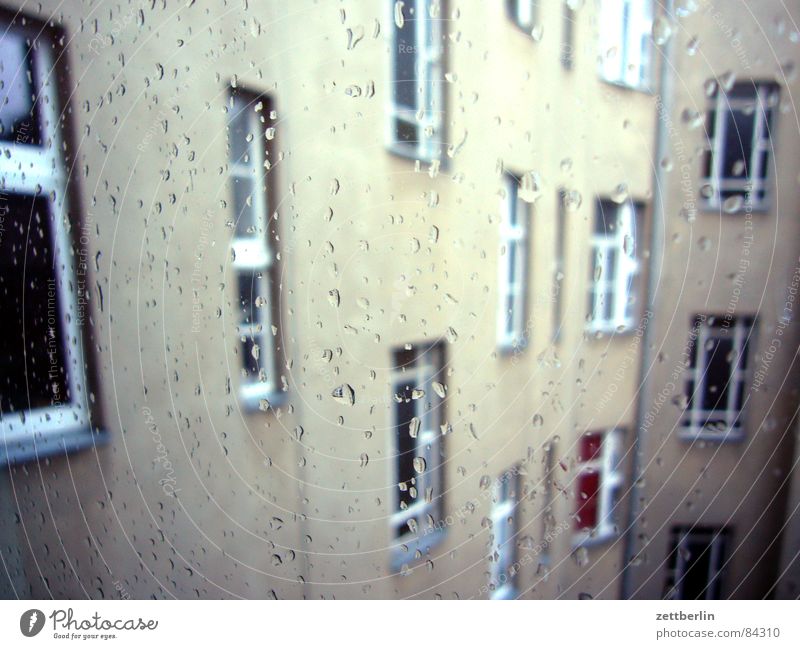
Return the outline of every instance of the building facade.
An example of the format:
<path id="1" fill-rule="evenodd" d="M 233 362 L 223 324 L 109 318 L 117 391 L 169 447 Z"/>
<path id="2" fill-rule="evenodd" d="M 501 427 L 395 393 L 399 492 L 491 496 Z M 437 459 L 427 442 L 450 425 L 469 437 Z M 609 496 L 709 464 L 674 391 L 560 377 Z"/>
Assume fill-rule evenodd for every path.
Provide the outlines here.
<path id="1" fill-rule="evenodd" d="M 4 2 L 2 139 L 4 307 L 14 314 L 4 333 L 2 423 L 5 470 L 0 488 L 0 592 L 9 597 L 507 598 L 738 597 L 796 596 L 794 537 L 782 531 L 797 501 L 790 486 L 795 454 L 798 249 L 797 115 L 794 106 L 799 17 L 775 0 L 742 10 L 705 2 L 652 3 L 623 0 L 476 3 L 456 0 L 255 2 L 223 8 L 193 3 L 65 1 L 33 9 Z"/>

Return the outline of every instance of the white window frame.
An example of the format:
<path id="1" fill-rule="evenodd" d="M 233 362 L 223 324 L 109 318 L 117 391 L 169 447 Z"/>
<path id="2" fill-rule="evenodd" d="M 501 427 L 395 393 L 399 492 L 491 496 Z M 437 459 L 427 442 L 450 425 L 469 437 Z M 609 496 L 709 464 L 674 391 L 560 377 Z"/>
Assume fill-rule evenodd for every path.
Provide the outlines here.
<path id="1" fill-rule="evenodd" d="M 694 368 L 688 367 L 683 394 L 688 398 L 693 397 L 692 407 L 687 406 L 682 416 L 681 437 L 691 440 L 699 439 L 717 441 L 737 441 L 743 437 L 744 429 L 745 403 L 737 410 L 734 404 L 740 387 L 749 383 L 751 359 L 741 356 L 746 344 L 749 355 L 753 346 L 756 322 L 754 316 L 743 315 L 726 320 L 724 316 L 705 317 L 701 322 L 700 317 L 695 319 L 697 335 L 692 352 L 695 356 L 694 361 Z M 707 372 L 705 348 L 714 337 L 714 330 L 726 330 L 733 333 L 733 352 L 737 354 L 727 384 L 727 407 L 723 410 L 704 410 L 698 406 L 703 397 Z M 710 429 L 707 424 L 709 418 L 725 420 L 725 429 L 718 430 Z M 687 394 L 692 383 L 694 387 L 693 395 Z M 742 370 L 741 361 L 745 361 L 746 368 Z M 746 392 L 743 398 L 746 402 Z"/>
<path id="2" fill-rule="evenodd" d="M 580 485 L 580 478 L 584 473 L 595 472 L 599 474 L 599 488 L 597 510 L 597 525 L 592 529 L 574 532 L 573 545 L 577 547 L 597 543 L 605 542 L 617 536 L 618 532 L 614 511 L 618 494 L 624 485 L 625 478 L 622 464 L 623 432 L 617 428 L 605 431 L 592 431 L 586 434 L 601 434 L 601 443 L 599 457 L 588 461 L 579 463 L 576 469 L 576 513 L 581 508 Z"/>
<path id="3" fill-rule="evenodd" d="M 599 74 L 602 79 L 610 83 L 637 90 L 650 91 L 652 82 L 652 32 L 654 12 L 653 0 L 599 0 L 598 13 L 599 47 Z"/>
<path id="4" fill-rule="evenodd" d="M 745 191 L 744 201 L 739 211 L 765 209 L 769 206 L 770 155 L 773 145 L 772 131 L 775 111 L 772 95 L 778 89 L 772 82 L 741 82 L 735 86 L 740 89 L 745 84 L 754 90 L 754 95 L 746 97 L 732 97 L 720 87 L 713 98 L 714 116 L 714 136 L 711 142 L 711 162 L 710 167 L 711 177 L 702 178 L 703 184 L 711 188 L 710 195 L 701 197 L 705 206 L 710 209 L 721 209 L 723 203 L 720 193 L 724 191 Z M 731 111 L 751 111 L 754 122 L 750 159 L 745 162 L 749 174 L 740 178 L 722 177 L 722 169 L 726 156 L 724 150 Z M 763 168 L 762 156 L 765 152 L 766 169 Z M 759 193 L 763 193 L 763 197 L 759 198 Z"/>
<path id="5" fill-rule="evenodd" d="M 527 310 L 529 233 L 530 205 L 519 197 L 519 178 L 507 172 L 504 176 L 504 195 L 501 202 L 501 208 L 498 286 L 497 335 L 497 346 L 505 352 L 526 347 L 529 335 L 526 331 Z M 511 255 L 512 247 L 516 254 Z M 509 300 L 512 305 L 508 308 Z M 514 281 L 510 281 L 513 274 Z"/>
<path id="6" fill-rule="evenodd" d="M 259 317 L 252 322 L 237 321 L 237 338 L 240 344 L 248 339 L 259 348 L 258 367 L 263 368 L 258 377 L 241 377 L 238 396 L 246 409 L 257 409 L 264 398 L 272 405 L 276 405 L 284 396 L 278 385 L 278 338 L 273 333 L 273 311 L 279 308 L 279 291 L 273 284 L 273 266 L 278 262 L 270 230 L 266 161 L 266 120 L 269 115 L 269 101 L 255 93 L 238 89 L 229 95 L 229 128 L 232 133 L 233 117 L 246 110 L 248 129 L 252 137 L 246 148 L 249 163 L 230 159 L 228 165 L 232 207 L 236 205 L 233 192 L 236 178 L 252 182 L 252 211 L 256 224 L 250 237 L 239 234 L 235 225 L 231 247 L 234 254 L 232 267 L 237 279 L 233 283 L 236 294 L 237 317 L 241 318 L 241 298 L 238 281 L 240 273 L 248 277 L 261 273 L 254 281 L 261 286 L 253 292 L 268 303 L 253 307 Z M 242 357 L 241 369 L 249 365 L 249 359 Z M 254 109 L 260 102 L 263 106 L 258 112 Z M 237 224 L 242 215 L 234 214 Z"/>
<path id="7" fill-rule="evenodd" d="M 519 489 L 519 468 L 515 467 L 504 472 L 497 480 L 494 486 L 494 501 L 491 509 L 492 535 L 490 565 L 489 598 L 495 600 L 515 599 L 518 594 L 516 583 L 517 541 L 516 537 L 518 528 L 517 513 L 520 498 Z"/>
<path id="8" fill-rule="evenodd" d="M 668 599 L 683 600 L 682 584 L 688 567 L 686 556 L 689 552 L 687 547 L 692 540 L 698 539 L 702 542 L 708 541 L 710 547 L 709 568 L 705 600 L 713 600 L 718 599 L 721 592 L 721 582 L 724 570 L 724 562 L 725 546 L 728 542 L 729 532 L 724 528 L 699 529 L 688 527 L 680 527 L 673 532 L 670 550 L 670 554 L 675 553 L 676 564 L 674 569 L 667 568 L 667 583 L 672 582 L 672 586 L 667 593 Z"/>
<path id="9" fill-rule="evenodd" d="M 395 20 L 395 0 L 385 0 L 387 32 L 389 44 L 386 122 L 385 127 L 385 138 L 387 149 L 398 155 L 428 162 L 441 160 L 441 148 L 444 141 L 444 94 L 443 67 L 444 49 L 442 37 L 442 0 L 405 0 L 405 6 L 413 10 L 416 18 L 414 35 L 415 65 L 418 82 L 415 95 L 417 105 L 412 108 L 395 104 L 394 87 L 396 80 L 396 53 L 399 46 L 398 38 L 399 32 Z M 402 122 L 415 128 L 417 132 L 417 142 L 407 142 L 396 139 L 396 122 Z"/>
<path id="10" fill-rule="evenodd" d="M 389 455 L 393 458 L 393 472 L 392 499 L 394 511 L 390 518 L 393 542 L 392 565 L 397 569 L 414 562 L 418 550 L 424 555 L 426 550 L 442 540 L 445 532 L 441 517 L 444 489 L 442 450 L 442 433 L 444 400 L 433 390 L 432 384 L 435 379 L 443 383 L 444 350 L 440 344 L 431 344 L 426 347 L 422 345 L 413 347 L 418 351 L 414 364 L 393 368 L 391 379 L 392 403 L 391 413 L 392 447 Z M 413 504 L 406 508 L 400 508 L 395 491 L 401 481 L 398 465 L 400 447 L 395 438 L 396 434 L 408 434 L 408 430 L 399 430 L 396 406 L 399 392 L 407 386 L 424 391 L 424 396 L 411 402 L 415 407 L 415 415 L 420 421 L 415 447 L 415 457 L 423 457 L 426 465 L 425 471 L 414 476 L 414 484 L 406 487 L 415 487 L 417 495 Z M 417 524 L 417 533 L 412 532 L 407 524 L 413 518 Z M 430 489 L 431 501 L 426 501 L 426 495 Z"/>
<path id="11" fill-rule="evenodd" d="M 0 174 L 3 194 L 39 195 L 48 201 L 52 219 L 54 265 L 56 270 L 56 284 L 60 309 L 59 324 L 64 352 L 65 386 L 69 400 L 58 405 L 0 414 L 0 464 L 26 461 L 50 454 L 76 450 L 93 444 L 96 438 L 92 433 L 85 372 L 85 361 L 77 296 L 77 278 L 67 210 L 67 176 L 62 156 L 63 146 L 56 74 L 49 35 L 33 27 L 10 26 L 3 20 L 4 33 L 14 32 L 38 44 L 31 50 L 38 77 L 33 80 L 37 106 L 40 112 L 42 146 L 12 141 L 1 145 L 12 155 L 0 155 Z"/>
<path id="12" fill-rule="evenodd" d="M 637 256 L 637 216 L 640 210 L 631 200 L 618 205 L 609 200 L 597 201 L 591 241 L 592 252 L 591 277 L 589 288 L 589 300 L 590 316 L 586 327 L 590 333 L 619 333 L 631 330 L 635 323 L 634 310 L 635 305 L 632 300 L 635 296 L 636 280 L 640 266 Z M 614 222 L 614 231 L 597 234 L 597 221 L 604 218 L 606 223 Z M 608 294 L 612 302 L 610 309 L 610 318 L 605 316 L 606 307 L 605 300 Z M 631 248 L 629 252 L 625 252 L 625 238 L 630 236 Z M 607 216 L 602 216 L 609 208 L 614 209 L 613 221 Z M 612 265 L 608 263 L 611 252 L 615 253 L 616 264 Z M 600 278 L 595 280 L 598 264 L 600 269 Z"/>

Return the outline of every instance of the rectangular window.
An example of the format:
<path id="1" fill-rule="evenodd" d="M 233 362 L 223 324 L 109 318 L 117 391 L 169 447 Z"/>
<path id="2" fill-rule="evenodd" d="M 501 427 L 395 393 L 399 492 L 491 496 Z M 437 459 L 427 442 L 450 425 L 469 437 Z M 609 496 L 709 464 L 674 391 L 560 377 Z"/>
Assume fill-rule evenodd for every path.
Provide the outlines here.
<path id="1" fill-rule="evenodd" d="M 630 201 L 620 204 L 605 199 L 597 202 L 594 232 L 592 238 L 592 255 L 589 300 L 589 315 L 588 327 L 591 332 L 621 332 L 633 328 L 635 319 L 635 290 L 639 264 L 636 254 L 636 230 L 642 208 Z"/>
<path id="2" fill-rule="evenodd" d="M 534 27 L 538 11 L 539 0 L 506 0 L 506 6 L 508 15 L 517 27 L 530 34 Z"/>
<path id="3" fill-rule="evenodd" d="M 523 347 L 527 344 L 526 319 L 526 305 L 528 257 L 529 204 L 519 196 L 520 182 L 516 176 L 506 173 L 504 179 L 504 196 L 501 207 L 498 296 L 497 341 L 500 348 L 511 349 Z"/>
<path id="4" fill-rule="evenodd" d="M 61 153 L 64 148 L 61 129 L 62 117 L 57 90 L 58 76 L 54 66 L 56 38 L 42 25 L 20 16 L 3 20 L 0 44 L 0 135 L 4 153 L 0 158 L 0 311 L 3 315 L 0 347 L 3 375 L 0 384 L 0 462 L 20 462 L 47 454 L 73 450 L 93 443 L 88 403 L 81 330 L 86 302 L 85 260 L 90 251 L 82 249 L 77 257 L 72 246 L 66 188 L 67 178 Z M 81 260 L 78 274 L 75 259 Z"/>
<path id="5" fill-rule="evenodd" d="M 230 94 L 229 113 L 229 180 L 234 222 L 234 235 L 232 241 L 232 264 L 235 275 L 237 330 L 242 379 L 240 386 L 240 399 L 247 408 L 264 407 L 265 402 L 274 405 L 283 394 L 277 380 L 279 369 L 280 338 L 278 330 L 280 297 L 277 261 L 277 224 L 269 208 L 272 158 L 270 144 L 273 140 L 275 115 L 267 99 L 235 88 Z"/>
<path id="6" fill-rule="evenodd" d="M 566 250 L 566 228 L 568 193 L 566 189 L 560 189 L 558 193 L 558 209 L 556 217 L 555 250 L 553 265 L 553 321 L 552 325 L 553 329 L 552 340 L 554 344 L 558 344 L 562 337 L 562 329 L 565 325 L 563 317 L 565 298 L 563 293 L 565 288 L 566 266 L 565 260 Z"/>
<path id="7" fill-rule="evenodd" d="M 604 80 L 636 89 L 648 89 L 651 83 L 651 68 L 652 48 L 651 35 L 653 20 L 653 0 L 601 0 L 598 23 L 600 52 L 600 75 Z"/>
<path id="8" fill-rule="evenodd" d="M 668 572 L 665 594 L 665 599 L 688 600 L 704 599 L 709 600 L 720 599 L 726 550 L 729 543 L 729 532 L 726 528 L 682 526 L 672 529 L 670 550 L 667 560 Z"/>
<path id="9" fill-rule="evenodd" d="M 618 494 L 624 483 L 624 474 L 621 466 L 622 434 L 618 429 L 605 432 L 594 432 L 583 435 L 579 441 L 577 464 L 575 530 L 577 534 L 577 544 L 592 540 L 602 540 L 615 536 L 617 532 L 615 510 Z"/>
<path id="10" fill-rule="evenodd" d="M 686 372 L 685 391 L 685 409 L 682 419 L 683 432 L 686 437 L 722 440 L 739 438 L 742 433 L 742 418 L 749 365 L 749 348 L 754 329 L 754 318 L 749 316 L 730 317 L 726 316 L 696 316 L 690 338 L 688 351 L 690 365 Z"/>
<path id="11" fill-rule="evenodd" d="M 443 483 L 442 426 L 444 422 L 444 347 L 439 344 L 413 346 L 409 345 L 394 352 L 391 389 L 393 408 L 395 483 L 395 512 L 391 519 L 394 537 L 401 545 L 396 548 L 396 564 L 412 562 L 418 549 L 422 554 L 444 532 L 441 522 Z"/>
<path id="12" fill-rule="evenodd" d="M 495 485 L 494 501 L 491 512 L 492 529 L 490 567 L 490 582 L 489 586 L 491 599 L 514 599 L 517 595 L 516 581 L 517 565 L 517 505 L 519 501 L 519 471 L 517 467 L 503 473 L 498 479 Z"/>
<path id="13" fill-rule="evenodd" d="M 706 152 L 703 166 L 704 176 L 701 194 L 708 207 L 731 213 L 749 209 L 761 209 L 766 206 L 769 154 L 772 147 L 772 129 L 773 115 L 779 99 L 779 87 L 773 83 L 747 81 L 737 83 L 727 92 L 717 86 L 708 111 L 707 126 L 709 137 L 710 150 Z"/>
<path id="14" fill-rule="evenodd" d="M 407 0 L 403 2 L 388 0 L 386 5 L 389 12 L 390 60 L 389 107 L 387 114 L 387 142 L 390 149 L 397 154 L 426 161 L 432 161 L 441 159 L 441 144 L 444 140 L 443 132 L 444 114 L 442 7 L 439 0 Z"/>

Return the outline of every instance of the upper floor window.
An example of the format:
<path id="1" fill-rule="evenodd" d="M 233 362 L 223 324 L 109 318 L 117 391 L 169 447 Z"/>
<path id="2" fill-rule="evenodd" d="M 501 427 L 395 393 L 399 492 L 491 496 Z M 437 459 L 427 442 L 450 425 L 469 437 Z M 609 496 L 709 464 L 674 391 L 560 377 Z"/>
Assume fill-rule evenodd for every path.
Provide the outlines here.
<path id="1" fill-rule="evenodd" d="M 278 382 L 280 346 L 278 327 L 280 302 L 277 245 L 277 221 L 270 216 L 269 204 L 272 160 L 270 143 L 274 141 L 274 122 L 276 118 L 268 99 L 237 89 L 231 93 L 229 107 L 229 179 L 234 221 L 234 234 L 232 242 L 232 264 L 235 274 L 236 308 L 242 380 L 240 386 L 240 397 L 245 406 L 251 408 L 274 405 L 284 393 Z"/>
<path id="2" fill-rule="evenodd" d="M 418 551 L 423 554 L 442 534 L 441 517 L 443 490 L 442 426 L 444 422 L 444 348 L 439 344 L 413 346 L 409 345 L 395 352 L 391 391 L 394 406 L 395 474 L 395 512 L 391 519 L 394 536 L 400 543 L 397 549 L 394 563 L 398 566 L 413 560 Z"/>
<path id="3" fill-rule="evenodd" d="M 598 25 L 600 49 L 600 76 L 607 81 L 636 89 L 648 89 L 651 83 L 653 4 L 652 0 L 600 0 Z"/>
<path id="4" fill-rule="evenodd" d="M 742 431 L 742 410 L 744 406 L 750 340 L 753 333 L 754 318 L 749 316 L 696 316 L 689 343 L 689 357 L 690 363 L 685 382 L 686 407 L 682 419 L 684 434 L 692 438 L 727 439 L 739 437 Z"/>
<path id="5" fill-rule="evenodd" d="M 387 143 L 392 151 L 401 155 L 427 161 L 440 160 L 444 118 L 443 64 L 443 36 L 440 0 L 407 0 L 400 2 L 389 0 L 387 6 L 392 18 L 388 21 L 390 40 L 390 74 L 387 131 Z"/>
<path id="6" fill-rule="evenodd" d="M 708 207 L 721 208 L 726 212 L 736 212 L 746 209 L 760 209 L 765 207 L 767 200 L 767 181 L 769 166 L 769 154 L 772 147 L 772 128 L 773 114 L 778 103 L 779 89 L 774 83 L 748 81 L 737 83 L 727 92 L 717 85 L 707 117 L 707 126 L 710 148 L 705 155 L 703 166 L 704 183 L 701 193 Z"/>
<path id="7" fill-rule="evenodd" d="M 726 528 L 712 527 L 680 526 L 673 528 L 671 535 L 671 546 L 667 561 L 667 578 L 665 599 L 693 600 L 702 599 L 708 600 L 721 599 L 722 575 L 726 559 L 726 551 L 729 539 L 729 532 Z"/>
<path id="8" fill-rule="evenodd" d="M 529 33 L 534 29 L 538 11 L 539 0 L 506 0 L 506 5 L 508 14 L 512 21 L 521 29 Z"/>
<path id="9" fill-rule="evenodd" d="M 597 202 L 594 232 L 592 238 L 592 256 L 589 301 L 589 314 L 588 329 L 593 332 L 619 332 L 634 327 L 636 299 L 636 277 L 639 267 L 636 251 L 636 236 L 638 216 L 642 209 L 630 200 L 620 204 L 607 200 L 601 200 Z"/>
<path id="10" fill-rule="evenodd" d="M 526 303 L 528 259 L 529 204 L 519 196 L 520 182 L 516 176 L 507 173 L 504 178 L 504 195 L 501 207 L 500 240 L 500 260 L 498 290 L 499 297 L 497 325 L 497 337 L 499 346 L 506 349 L 522 347 L 526 344 Z"/>
<path id="11" fill-rule="evenodd" d="M 491 512 L 492 530 L 490 566 L 490 599 L 513 599 L 517 596 L 516 579 L 518 568 L 516 563 L 517 553 L 517 505 L 519 501 L 519 472 L 516 468 L 503 473 L 496 482 L 493 506 Z"/>
<path id="12" fill-rule="evenodd" d="M 579 440 L 577 477 L 576 481 L 577 499 L 575 526 L 577 534 L 576 540 L 579 544 L 593 539 L 602 540 L 616 535 L 615 510 L 618 494 L 624 483 L 624 474 L 621 466 L 622 434 L 618 429 L 605 432 L 594 432 L 583 435 Z"/>
<path id="13" fill-rule="evenodd" d="M 67 202 L 60 108 L 58 103 L 55 41 L 44 27 L 16 17 L 0 24 L 0 139 L 4 153 L 0 157 L 0 307 L 3 316 L 0 334 L 0 361 L 4 371 L 0 384 L 0 461 L 22 461 L 49 453 L 70 450 L 92 443 L 81 326 L 84 322 L 87 290 L 86 274 L 89 249 L 73 250 L 70 228 L 72 220 Z"/>

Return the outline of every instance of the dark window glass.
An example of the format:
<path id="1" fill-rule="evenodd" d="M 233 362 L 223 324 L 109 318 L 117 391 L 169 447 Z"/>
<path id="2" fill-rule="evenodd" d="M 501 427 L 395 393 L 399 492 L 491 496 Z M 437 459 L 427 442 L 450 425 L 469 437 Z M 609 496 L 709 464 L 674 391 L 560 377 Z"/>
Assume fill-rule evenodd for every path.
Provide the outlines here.
<path id="1" fill-rule="evenodd" d="M 413 386 L 403 383 L 395 384 L 395 397 L 397 402 L 395 408 L 396 424 L 395 433 L 397 441 L 398 501 L 400 505 L 410 506 L 417 500 L 413 495 L 415 472 L 413 465 L 413 461 L 416 455 L 416 439 L 411 437 L 410 430 L 411 421 L 416 415 L 416 402 L 411 397 Z M 408 532 L 407 528 L 401 527 L 398 531 L 400 535 Z"/>
<path id="2" fill-rule="evenodd" d="M 722 177 L 729 178 L 737 177 L 735 171 L 737 166 L 744 164 L 744 172 L 738 176 L 749 177 L 751 160 L 755 121 L 752 111 L 734 110 L 727 113 L 727 127 L 723 154 Z"/>
<path id="3" fill-rule="evenodd" d="M 728 390 L 731 378 L 733 355 L 733 340 L 721 333 L 721 336 L 712 340 L 706 352 L 706 371 L 704 383 L 704 392 L 702 402 L 703 409 L 710 410 L 725 410 L 727 406 Z"/>
<path id="4" fill-rule="evenodd" d="M 0 361 L 3 371 L 0 381 L 0 402 L 3 412 L 24 410 L 63 404 L 68 402 L 61 308 L 54 262 L 54 238 L 52 217 L 49 204 L 46 198 L 15 194 L 0 196 L 0 208 L 4 229 L 0 238 L 0 310 L 3 314 L 0 337 Z"/>
<path id="5" fill-rule="evenodd" d="M 40 107 L 36 100 L 35 83 L 38 77 L 29 43 L 23 35 L 5 29 L 0 42 L 0 140 L 39 146 L 42 142 L 41 134 Z"/>
<path id="6" fill-rule="evenodd" d="M 595 470 L 582 472 L 578 478 L 578 507 L 576 515 L 576 529 L 580 530 L 591 529 L 596 527 L 598 523 L 598 517 L 600 482 L 600 473 Z"/>
<path id="7" fill-rule="evenodd" d="M 395 128 L 396 141 L 401 142 L 415 143 L 419 140 L 418 131 L 418 127 L 414 124 L 397 118 Z"/>

